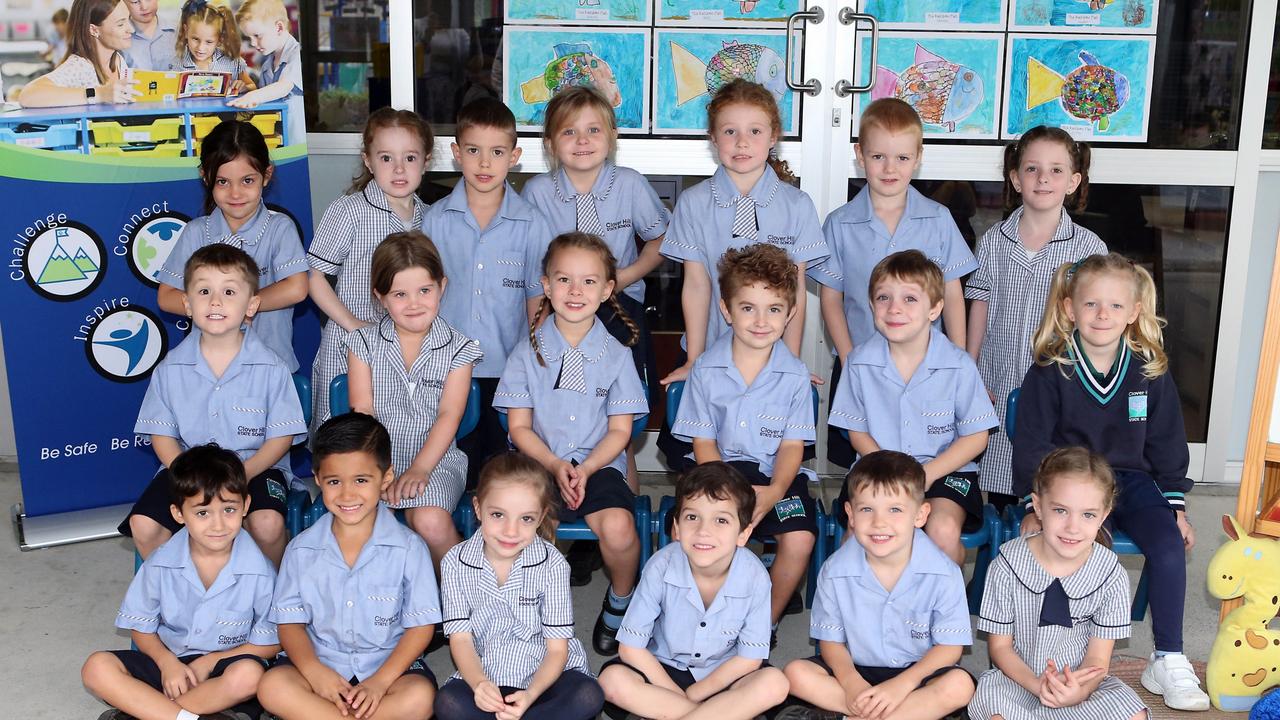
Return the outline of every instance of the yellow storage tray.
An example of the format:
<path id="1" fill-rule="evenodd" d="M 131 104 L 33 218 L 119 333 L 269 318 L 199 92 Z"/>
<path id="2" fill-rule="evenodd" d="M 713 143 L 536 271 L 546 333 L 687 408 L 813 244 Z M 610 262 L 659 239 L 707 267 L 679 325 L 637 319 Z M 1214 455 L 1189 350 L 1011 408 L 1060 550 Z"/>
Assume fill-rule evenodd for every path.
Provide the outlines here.
<path id="1" fill-rule="evenodd" d="M 195 116 L 191 117 L 193 138 L 196 140 L 200 140 L 207 136 L 223 119 L 218 116 L 214 115 L 212 116 Z"/>
<path id="2" fill-rule="evenodd" d="M 155 143 L 180 139 L 183 122 L 182 117 L 167 117 L 137 124 L 123 124 L 117 121 L 90 121 L 89 125 L 94 145 L 121 145 L 129 143 Z"/>
<path id="3" fill-rule="evenodd" d="M 280 114 L 276 112 L 264 112 L 253 115 L 248 121 L 258 129 L 270 141 L 270 136 L 277 134 L 277 126 L 280 120 Z M 198 141 L 204 139 L 224 118 L 215 114 L 207 116 L 192 116 L 192 123 L 193 138 Z"/>
<path id="4" fill-rule="evenodd" d="M 99 146 L 90 147 L 91 154 L 98 155 L 132 157 L 181 157 L 185 150 L 185 142 L 162 142 L 158 143 L 139 143 L 127 145 Z"/>
<path id="5" fill-rule="evenodd" d="M 270 136 L 277 134 L 277 125 L 280 120 L 280 114 L 277 112 L 258 113 L 252 117 L 249 122 L 255 126 L 270 142 Z M 271 147 L 278 147 L 277 145 Z"/>
<path id="6" fill-rule="evenodd" d="M 267 136 L 264 139 L 269 150 L 273 150 L 282 146 L 282 138 L 278 135 L 273 135 Z M 193 143 L 193 153 L 198 156 L 200 154 L 201 150 L 202 141 L 198 140 Z"/>

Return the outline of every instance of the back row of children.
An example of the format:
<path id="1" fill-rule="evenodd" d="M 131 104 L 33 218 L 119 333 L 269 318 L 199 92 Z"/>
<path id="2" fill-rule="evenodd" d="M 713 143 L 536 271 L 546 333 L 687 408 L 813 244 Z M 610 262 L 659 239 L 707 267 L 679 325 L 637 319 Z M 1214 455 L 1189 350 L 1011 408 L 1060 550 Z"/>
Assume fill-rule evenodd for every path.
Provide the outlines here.
<path id="1" fill-rule="evenodd" d="M 686 364 L 662 381 L 690 380 L 674 429 L 694 463 L 725 459 L 746 473 L 758 496 L 751 529 L 778 540 L 769 617 L 775 626 L 804 573 L 815 538 L 814 507 L 799 465 L 815 435 L 806 368 L 795 356 L 803 323 L 804 272 L 824 283 L 822 309 L 845 376 L 835 384 L 830 424 L 849 430 L 848 445 L 864 456 L 880 449 L 898 449 L 923 462 L 931 507 L 925 530 L 954 561 L 961 558 L 960 531 L 980 518 L 981 499 L 974 464 L 1004 408 L 1001 381 L 1020 361 L 996 356 L 1017 348 L 1006 336 L 1030 322 L 1039 275 L 1089 255 L 1088 231 L 1072 224 L 1063 207 L 1086 188 L 1088 150 L 1058 130 L 1036 129 L 1010 148 L 1008 182 L 1024 206 L 984 237 L 969 288 L 985 376 L 932 324 L 946 313 L 952 338 L 965 342 L 964 313 L 947 313 L 945 298 L 974 263 L 954 229 L 939 239 L 950 216 L 908 185 L 922 151 L 920 122 L 908 105 L 890 100 L 866 111 L 858 153 L 869 186 L 827 221 L 824 240 L 809 198 L 779 177 L 772 154 L 781 128 L 771 94 L 748 82 L 722 88 L 709 107 L 709 129 L 721 163 L 714 177 L 683 194 L 671 221 L 643 177 L 609 162 L 616 131 L 608 104 L 587 88 L 566 89 L 549 104 L 546 143 L 559 167 L 525 190 L 545 211 L 511 191 L 505 176 L 519 159 L 512 113 L 495 100 L 476 101 L 460 113 L 453 153 L 464 175 L 449 197 L 427 209 L 416 196 L 432 145 L 430 131 L 416 114 L 385 109 L 372 115 L 364 139 L 365 176 L 327 210 L 305 258 L 292 224 L 260 203 L 272 170 L 264 143 L 249 124 L 224 122 L 205 142 L 201 163 L 211 213 L 190 223 L 166 265 L 160 306 L 189 312 L 198 329 L 158 372 L 138 423 L 166 467 L 181 448 L 212 440 L 238 448 L 257 491 L 247 523 L 251 535 L 276 563 L 284 546 L 282 511 L 289 444 L 302 436 L 297 400 L 261 400 L 257 406 L 222 391 L 263 345 L 285 361 L 276 376 L 295 370 L 287 309 L 309 292 L 330 318 L 313 371 L 317 422 L 328 416 L 327 381 L 347 370 L 352 407 L 373 412 L 392 430 L 395 477 L 383 496 L 426 541 L 436 564 L 459 541 L 449 514 L 486 456 L 510 441 L 554 475 L 564 520 L 583 519 L 599 534 L 610 583 L 592 638 L 597 652 L 611 654 L 635 587 L 638 552 L 626 455 L 632 418 L 647 411 L 654 382 L 643 351 L 630 366 L 623 343 L 650 347 L 643 327 L 630 322 L 617 277 L 636 284 L 662 253 L 685 262 Z M 1147 675 L 1171 704 L 1198 705 L 1200 692 L 1180 647 L 1185 570 L 1168 537 L 1194 538 L 1180 508 L 1187 464 L 1177 399 L 1164 367 L 1151 277 L 1124 261 L 1101 259 L 1061 268 L 1046 318 L 1058 351 L 1044 358 L 1081 384 L 1028 391 L 1024 403 L 1060 402 L 1021 416 L 1018 446 L 1029 453 L 1008 488 L 1024 494 L 1038 460 L 1053 446 L 1076 441 L 1103 451 L 1123 470 L 1154 477 L 1179 505 L 1142 498 L 1121 524 L 1156 528 L 1130 533 L 1154 562 L 1151 576 L 1163 599 L 1152 607 L 1158 649 Z M 241 313 L 256 317 L 251 330 L 223 349 L 206 328 L 231 324 L 222 308 L 200 309 L 224 289 L 193 285 L 192 249 L 228 242 L 254 255 L 263 289 Z M 162 471 L 124 524 L 146 556 L 177 528 L 167 505 Z M 452 442 L 472 375 L 482 388 L 482 419 L 459 452 Z M 1090 388 L 1073 369 L 1086 355 L 1097 369 L 1096 419 L 1080 425 L 1074 397 Z M 1129 290 L 1132 319 L 1124 323 L 1089 295 L 1096 285 Z M 897 250 L 919 244 L 925 252 L 896 253 L 876 264 L 861 289 L 852 280 L 868 256 L 859 243 Z M 1146 392 L 1143 414 L 1110 402 L 1131 385 L 1126 398 Z M 170 384 L 184 394 L 165 398 L 163 376 L 189 372 L 200 380 Z M 876 334 L 854 337 L 869 311 Z M 1114 447 L 1118 426 L 1137 444 Z M 1079 324 L 1086 311 L 1107 317 Z"/>

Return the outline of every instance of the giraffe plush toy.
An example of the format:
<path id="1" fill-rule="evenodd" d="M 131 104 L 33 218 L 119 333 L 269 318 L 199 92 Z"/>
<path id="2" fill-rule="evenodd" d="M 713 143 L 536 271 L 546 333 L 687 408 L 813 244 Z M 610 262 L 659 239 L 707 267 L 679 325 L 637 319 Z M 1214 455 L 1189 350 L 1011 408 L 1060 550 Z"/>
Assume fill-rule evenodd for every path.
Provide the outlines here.
<path id="1" fill-rule="evenodd" d="M 1243 604 L 1228 614 L 1221 624 L 1210 655 L 1206 675 L 1208 691 L 1213 705 L 1222 711 L 1249 711 L 1265 691 L 1280 684 L 1280 633 L 1268 629 L 1268 624 L 1280 608 L 1280 541 L 1248 536 L 1232 516 L 1223 516 L 1223 527 L 1230 540 L 1216 551 L 1208 567 L 1208 589 L 1213 596 L 1222 600 L 1243 597 Z"/>

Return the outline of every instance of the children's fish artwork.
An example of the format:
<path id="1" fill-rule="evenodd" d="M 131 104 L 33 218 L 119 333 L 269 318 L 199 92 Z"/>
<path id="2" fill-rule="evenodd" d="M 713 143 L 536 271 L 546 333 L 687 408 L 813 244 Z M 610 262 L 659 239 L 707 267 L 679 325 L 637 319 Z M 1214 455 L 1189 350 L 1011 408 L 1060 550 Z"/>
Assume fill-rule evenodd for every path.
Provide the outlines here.
<path id="1" fill-rule="evenodd" d="M 991 139 L 997 138 L 997 97 L 1002 75 L 1003 35 L 998 33 L 929 33 L 884 31 L 880 36 L 875 80 L 868 98 L 859 99 L 860 106 L 880 98 L 897 98 L 911 105 L 920 116 L 929 137 Z M 864 37 L 859 46 L 858 64 L 860 83 L 866 77 L 871 40 Z"/>
<path id="2" fill-rule="evenodd" d="M 733 79 L 743 78 L 762 85 L 771 92 L 779 104 L 785 127 L 784 134 L 794 134 L 796 130 L 796 105 L 793 93 L 788 91 L 785 79 L 785 34 L 778 31 L 724 31 L 657 29 L 657 69 L 655 131 L 702 134 L 707 132 L 706 105 L 718 90 Z"/>
<path id="3" fill-rule="evenodd" d="M 598 24 L 623 25 L 627 24 L 648 25 L 650 20 L 651 0 L 507 0 L 503 3 L 505 11 L 504 22 L 510 24 L 526 24 L 557 25 L 567 22 L 578 24 Z"/>
<path id="4" fill-rule="evenodd" d="M 1146 140 L 1155 37 L 1011 35 L 1008 62 L 1011 74 L 1005 104 L 1004 137 L 1015 137 L 1038 124 L 1059 126 L 1080 139 L 1132 142 Z"/>
<path id="5" fill-rule="evenodd" d="M 883 29 L 907 29 L 933 30 L 950 29 L 967 31 L 1004 29 L 1008 0 L 860 0 L 859 7 L 861 12 L 875 16 Z"/>
<path id="6" fill-rule="evenodd" d="M 784 25 L 789 15 L 802 9 L 801 0 L 656 0 L 657 25 L 676 26 L 680 25 L 757 27 L 774 25 L 780 27 Z"/>
<path id="7" fill-rule="evenodd" d="M 1010 30 L 1051 30 L 1059 32 L 1154 34 L 1156 30 L 1156 18 L 1161 0 L 1012 0 L 1014 4 L 1011 14 Z"/>
<path id="8" fill-rule="evenodd" d="M 519 26 L 510 26 L 504 34 L 503 62 L 504 98 L 516 117 L 520 130 L 540 130 L 547 102 L 559 91 L 570 86 L 591 86 L 598 90 L 615 110 L 620 132 L 642 132 L 647 130 L 648 106 L 648 77 L 649 31 L 645 29 L 617 28 L 600 29 L 578 28 L 566 29 Z"/>

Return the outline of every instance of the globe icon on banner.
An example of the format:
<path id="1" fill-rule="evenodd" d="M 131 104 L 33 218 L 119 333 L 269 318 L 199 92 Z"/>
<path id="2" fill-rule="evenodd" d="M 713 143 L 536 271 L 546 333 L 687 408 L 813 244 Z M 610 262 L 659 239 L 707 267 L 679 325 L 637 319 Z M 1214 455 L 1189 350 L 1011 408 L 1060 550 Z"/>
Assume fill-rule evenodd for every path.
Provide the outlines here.
<path id="1" fill-rule="evenodd" d="M 131 268 L 140 280 L 153 287 L 160 285 L 159 274 L 188 220 L 185 216 L 174 213 L 166 213 L 154 217 L 138 227 L 130 236 L 129 249 L 129 260 Z"/>
<path id="2" fill-rule="evenodd" d="M 150 311 L 131 307 L 116 309 L 106 314 L 95 325 L 89 336 L 86 347 L 89 362 L 95 370 L 108 379 L 123 382 L 130 382 L 146 377 L 164 356 L 167 344 L 165 334 L 159 320 Z"/>
<path id="3" fill-rule="evenodd" d="M 104 254 L 102 241 L 85 226 L 73 222 L 48 228 L 31 243 L 25 257 L 27 281 L 36 292 L 45 297 L 57 300 L 72 300 L 88 294 L 99 284 L 103 276 Z"/>

